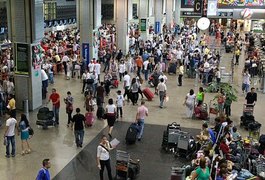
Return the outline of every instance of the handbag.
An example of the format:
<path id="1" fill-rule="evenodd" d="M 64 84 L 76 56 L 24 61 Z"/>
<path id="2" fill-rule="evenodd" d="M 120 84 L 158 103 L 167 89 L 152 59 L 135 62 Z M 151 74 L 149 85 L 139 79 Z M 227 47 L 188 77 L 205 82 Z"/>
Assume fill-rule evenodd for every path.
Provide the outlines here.
<path id="1" fill-rule="evenodd" d="M 34 130 L 30 127 L 29 126 L 28 131 L 29 135 L 32 136 L 34 135 Z"/>

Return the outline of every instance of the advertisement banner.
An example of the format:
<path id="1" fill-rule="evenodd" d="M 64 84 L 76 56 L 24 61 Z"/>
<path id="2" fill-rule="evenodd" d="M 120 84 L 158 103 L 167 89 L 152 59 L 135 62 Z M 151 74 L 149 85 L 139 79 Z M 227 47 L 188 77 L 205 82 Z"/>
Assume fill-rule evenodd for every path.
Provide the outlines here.
<path id="1" fill-rule="evenodd" d="M 86 63 L 88 65 L 90 61 L 89 54 L 90 56 L 89 51 L 89 43 L 82 43 L 82 56 Z"/>
<path id="2" fill-rule="evenodd" d="M 15 43 L 16 59 L 16 69 L 15 73 L 18 74 L 28 75 L 30 71 L 29 70 L 30 66 L 29 68 L 30 53 L 29 44 L 21 43 Z"/>
<path id="3" fill-rule="evenodd" d="M 160 32 L 160 23 L 161 22 L 157 21 L 155 23 L 155 34 L 159 34 Z"/>
<path id="4" fill-rule="evenodd" d="M 218 11 L 217 6 L 217 1 L 215 0 L 208 0 L 207 15 L 208 16 L 216 16 L 217 14 L 217 9 Z"/>
<path id="5" fill-rule="evenodd" d="M 194 12 L 197 13 L 201 13 L 202 11 L 203 4 L 202 0 L 195 0 L 194 5 Z"/>
<path id="6" fill-rule="evenodd" d="M 142 31 L 146 31 L 146 27 L 147 21 L 146 19 L 140 19 L 140 30 Z"/>

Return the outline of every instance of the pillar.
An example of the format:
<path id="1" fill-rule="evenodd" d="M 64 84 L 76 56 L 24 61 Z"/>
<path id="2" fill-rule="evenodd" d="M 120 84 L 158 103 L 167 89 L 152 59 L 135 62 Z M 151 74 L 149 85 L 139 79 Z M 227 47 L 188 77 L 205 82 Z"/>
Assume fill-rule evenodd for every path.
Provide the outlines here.
<path id="1" fill-rule="evenodd" d="M 115 13 L 115 21 L 117 33 L 117 47 L 120 49 L 122 49 L 122 51 L 127 53 L 126 50 L 126 39 L 127 33 L 128 27 L 127 29 L 128 13 L 128 1 L 126 0 L 116 0 L 114 4 L 115 8 L 116 6 Z"/>
<path id="2" fill-rule="evenodd" d="M 174 20 L 176 23 L 176 24 L 180 25 L 181 21 L 180 22 L 180 17 L 181 13 L 180 15 L 181 11 L 180 13 L 181 7 L 181 1 L 177 0 L 175 0 L 175 9 L 174 16 Z"/>
<path id="3" fill-rule="evenodd" d="M 14 58 L 18 60 L 16 64 L 17 69 L 14 76 L 15 85 L 16 93 L 15 91 L 16 107 L 18 109 L 23 109 L 23 101 L 28 99 L 29 105 L 29 109 L 34 110 L 42 105 L 42 84 L 41 79 L 40 66 L 33 66 L 32 57 L 33 52 L 32 49 L 33 46 L 38 45 L 44 34 L 43 17 L 43 0 L 30 0 L 26 1 L 18 0 L 11 0 L 7 2 L 8 19 L 12 20 L 9 24 L 9 30 L 10 38 L 12 42 L 14 51 Z M 21 48 L 16 48 L 17 43 L 23 44 Z M 23 68 L 23 70 L 18 70 Z"/>
<path id="4" fill-rule="evenodd" d="M 163 12 L 163 1 L 166 1 L 164 0 L 154 0 L 154 12 L 155 20 L 156 24 L 158 24 L 160 30 L 160 34 L 162 31 L 162 25 L 163 15 L 164 17 Z"/>
<path id="5" fill-rule="evenodd" d="M 94 25 L 94 16 L 93 12 L 94 6 L 94 1 L 92 0 L 78 0 L 77 10 L 78 18 L 77 22 L 80 32 L 80 38 L 81 54 L 82 58 L 87 62 L 91 60 L 93 56 L 93 46 L 92 41 Z M 83 46 L 83 44 L 87 44 L 88 43 L 89 45 L 89 52 L 88 57 L 84 57 L 82 56 L 83 54 L 84 49 L 82 48 Z"/>
<path id="6" fill-rule="evenodd" d="M 166 0 L 166 23 L 168 26 L 171 25 L 171 24 L 173 20 L 173 3 L 174 5 L 173 0 Z"/>

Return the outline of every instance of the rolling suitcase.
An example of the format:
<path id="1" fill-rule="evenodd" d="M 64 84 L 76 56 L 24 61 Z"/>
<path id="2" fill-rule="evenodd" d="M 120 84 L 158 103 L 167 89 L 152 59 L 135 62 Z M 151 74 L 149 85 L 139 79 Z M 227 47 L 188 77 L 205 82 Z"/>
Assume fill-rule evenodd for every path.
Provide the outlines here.
<path id="1" fill-rule="evenodd" d="M 103 115 L 104 117 L 105 112 L 104 108 L 102 106 L 98 106 L 98 108 L 96 114 L 98 119 L 103 119 Z"/>
<path id="2" fill-rule="evenodd" d="M 176 74 L 176 64 L 175 63 L 171 63 L 168 68 L 168 73 L 171 74 Z"/>
<path id="3" fill-rule="evenodd" d="M 148 101 L 152 101 L 152 100 L 154 97 L 153 91 L 152 93 L 151 90 L 148 88 L 146 88 L 142 91 L 145 96 L 148 100 Z"/>
<path id="4" fill-rule="evenodd" d="M 94 121 L 94 116 L 92 112 L 87 112 L 85 115 L 85 124 L 90 127 L 93 125 Z"/>
<path id="5" fill-rule="evenodd" d="M 126 134 L 125 141 L 126 139 L 126 144 L 134 144 L 136 141 L 138 132 L 137 125 L 138 124 L 132 123 L 128 129 Z"/>

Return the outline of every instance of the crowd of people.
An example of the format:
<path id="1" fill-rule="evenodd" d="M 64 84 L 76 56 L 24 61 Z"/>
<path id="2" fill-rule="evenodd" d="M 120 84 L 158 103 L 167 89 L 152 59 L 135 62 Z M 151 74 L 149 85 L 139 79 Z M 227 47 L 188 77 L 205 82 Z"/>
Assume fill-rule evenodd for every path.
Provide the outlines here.
<path id="1" fill-rule="evenodd" d="M 97 150 L 97 165 L 100 170 L 100 178 L 103 179 L 103 173 L 105 165 L 111 180 L 109 152 L 114 147 L 110 147 L 108 139 L 112 139 L 112 132 L 116 121 L 124 118 L 124 106 L 126 101 L 138 106 L 139 96 L 143 99 L 142 87 L 149 84 L 154 87 L 154 93 L 158 95 L 160 102 L 158 106 L 164 109 L 164 103 L 168 95 L 167 86 L 168 79 L 166 74 L 179 74 L 177 79 L 179 87 L 185 85 L 185 77 L 193 78 L 197 76 L 202 86 L 197 93 L 191 88 L 183 103 L 186 107 L 188 119 L 194 117 L 195 106 L 203 106 L 205 96 L 203 88 L 213 82 L 220 83 L 221 79 L 220 67 L 221 55 L 219 51 L 211 47 L 209 35 L 203 34 L 199 35 L 199 29 L 189 21 L 182 27 L 171 28 L 163 27 L 163 34 L 156 34 L 149 40 L 144 40 L 138 31 L 129 37 L 129 52 L 124 52 L 116 47 L 115 42 L 111 45 L 104 41 L 99 49 L 99 56 L 90 60 L 89 65 L 80 56 L 80 35 L 77 29 L 46 33 L 41 43 L 42 51 L 41 60 L 42 94 L 44 100 L 46 98 L 48 84 L 55 84 L 54 75 L 61 73 L 65 74 L 65 79 L 77 78 L 82 82 L 81 93 L 85 96 L 84 103 L 85 111 L 96 115 L 100 118 L 107 119 L 108 127 L 108 136 L 103 136 Z M 223 106 L 227 100 L 224 93 L 220 90 L 217 99 L 219 116 L 216 120 L 216 125 L 213 130 L 204 123 L 201 134 L 196 137 L 199 145 L 197 156 L 192 165 L 197 170 L 192 174 L 191 179 L 206 177 L 210 178 L 212 172 L 218 172 L 217 176 L 224 179 L 228 177 L 229 173 L 228 165 L 231 161 L 238 164 L 242 163 L 236 155 L 242 153 L 243 145 L 238 145 L 240 135 L 230 119 L 231 113 L 231 106 Z M 10 157 L 9 145 L 12 145 L 11 156 L 15 156 L 15 144 L 14 139 L 17 121 L 14 94 L 14 85 L 12 74 L 15 68 L 11 51 L 7 49 L 1 57 L 2 66 L 1 70 L 2 74 L 0 105 L 1 114 L 6 111 L 9 117 L 6 123 L 7 129 L 5 133 L 6 141 L 6 157 Z M 81 112 L 80 107 L 74 104 L 74 98 L 69 90 L 64 100 L 67 117 L 67 127 L 73 128 L 77 146 L 82 148 L 86 118 Z M 251 36 L 247 36 L 245 40 L 235 33 L 219 34 L 224 31 L 217 25 L 211 25 L 210 34 L 217 36 L 216 39 L 226 42 L 231 40 L 235 41 L 235 66 L 240 63 L 239 58 L 242 50 L 243 42 L 251 44 Z M 250 77 L 255 75 L 255 63 L 259 57 L 258 51 L 254 49 L 247 59 L 246 64 L 250 58 L 250 66 L 246 65 L 246 69 L 243 74 L 243 91 L 249 93 L 250 83 Z M 28 140 L 30 126 L 26 116 L 22 113 L 18 130 L 21 135 L 22 149 L 22 156 L 31 152 Z M 145 105 L 145 101 L 141 99 L 141 103 L 137 110 L 135 122 L 140 128 L 137 138 L 140 142 L 143 137 L 145 119 L 148 115 L 148 109 Z M 59 125 L 60 94 L 53 88 L 48 100 L 52 104 L 56 125 Z M 39 171 L 38 177 L 50 176 L 47 169 L 51 166 L 49 159 L 44 159 L 43 164 L 43 170 Z M 103 26 L 98 30 L 102 35 L 107 31 L 115 35 L 115 26 Z M 222 156 L 212 157 L 210 152 L 213 148 L 219 155 L 222 151 Z M 110 97 L 111 88 L 118 88 L 115 97 Z M 96 112 L 103 108 L 102 117 Z M 209 169 L 215 162 L 219 162 L 217 166 Z M 247 94 L 248 101 L 252 94 Z M 217 143 L 217 148 L 213 147 Z"/>

